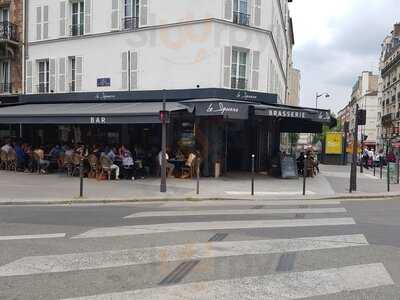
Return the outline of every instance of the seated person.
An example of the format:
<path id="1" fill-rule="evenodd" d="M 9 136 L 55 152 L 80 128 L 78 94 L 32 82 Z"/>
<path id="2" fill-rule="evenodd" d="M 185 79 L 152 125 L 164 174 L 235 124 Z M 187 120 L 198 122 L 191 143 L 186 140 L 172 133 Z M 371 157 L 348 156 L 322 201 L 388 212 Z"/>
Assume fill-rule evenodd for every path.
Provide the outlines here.
<path id="1" fill-rule="evenodd" d="M 112 149 L 109 149 L 107 153 L 103 153 L 101 154 L 101 158 L 105 157 L 106 158 L 109 160 L 110 165 L 110 169 L 113 171 L 115 171 L 115 179 L 118 180 L 119 180 L 120 170 L 119 166 L 114 163 L 114 158 L 115 160 L 116 156 Z"/>
<path id="2" fill-rule="evenodd" d="M 46 171 L 50 165 L 50 161 L 44 159 L 44 151 L 43 149 L 39 147 L 40 148 L 35 149 L 33 152 L 38 156 L 39 160 L 38 162 L 40 170 L 42 173 L 46 173 Z"/>
<path id="3" fill-rule="evenodd" d="M 301 152 L 298 158 L 297 159 L 297 163 L 298 171 L 300 175 L 303 175 L 304 169 L 304 152 Z"/>
<path id="4" fill-rule="evenodd" d="M 29 162 L 29 158 L 27 154 L 24 151 L 21 145 L 17 143 L 16 143 L 14 147 L 17 159 L 17 169 L 25 171 L 28 167 Z"/>
<path id="5" fill-rule="evenodd" d="M 121 153 L 122 163 L 122 173 L 124 178 L 133 180 L 135 179 L 134 174 L 134 160 L 132 155 L 130 151 L 125 148 L 123 152 Z"/>
<path id="6" fill-rule="evenodd" d="M 173 163 L 168 162 L 169 158 L 169 156 L 167 152 L 166 151 L 165 156 L 166 163 L 167 177 L 172 176 L 175 168 L 175 165 L 171 164 Z M 158 158 L 160 169 L 162 168 L 162 150 L 161 150 L 158 155 Z"/>
<path id="7" fill-rule="evenodd" d="M 12 148 L 10 141 L 7 141 L 6 144 L 1 147 L 1 150 L 7 153 L 12 150 L 13 150 L 13 146 Z"/>

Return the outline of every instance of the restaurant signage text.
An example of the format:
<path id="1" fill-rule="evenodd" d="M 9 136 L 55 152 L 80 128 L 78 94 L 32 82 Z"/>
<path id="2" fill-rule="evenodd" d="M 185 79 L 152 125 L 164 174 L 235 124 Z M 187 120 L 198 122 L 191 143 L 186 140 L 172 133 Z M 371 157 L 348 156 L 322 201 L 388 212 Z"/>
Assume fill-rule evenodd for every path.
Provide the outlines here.
<path id="1" fill-rule="evenodd" d="M 90 124 L 106 124 L 107 122 L 106 117 L 90 117 Z"/>
<path id="2" fill-rule="evenodd" d="M 281 109 L 268 109 L 268 116 L 275 117 L 297 118 L 299 118 L 303 119 L 307 118 L 306 112 L 302 111 L 287 110 Z"/>

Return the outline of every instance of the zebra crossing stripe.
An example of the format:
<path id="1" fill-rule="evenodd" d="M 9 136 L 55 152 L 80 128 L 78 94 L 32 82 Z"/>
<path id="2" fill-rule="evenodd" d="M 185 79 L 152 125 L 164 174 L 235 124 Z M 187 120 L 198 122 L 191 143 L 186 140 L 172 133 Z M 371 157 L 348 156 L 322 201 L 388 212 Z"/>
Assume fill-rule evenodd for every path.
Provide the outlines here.
<path id="1" fill-rule="evenodd" d="M 189 231 L 213 230 L 236 229 L 270 228 L 293 227 L 324 226 L 351 225 L 355 224 L 354 218 L 315 218 L 311 219 L 293 219 L 271 220 L 257 220 L 235 221 L 224 221 L 202 222 L 172 223 L 168 223 L 144 225 L 125 226 L 97 228 L 90 230 L 72 238 L 98 238 L 120 236 L 124 236 L 148 234 Z"/>
<path id="2" fill-rule="evenodd" d="M 200 259 L 246 255 L 263 255 L 277 253 L 343 248 L 361 246 L 365 246 L 369 244 L 364 235 L 360 234 L 350 235 L 308 237 L 289 239 L 256 240 L 246 241 L 231 241 L 176 245 L 134 249 L 125 250 L 81 253 L 44 256 L 32 256 L 23 258 L 2 266 L 0 266 L 0 277 L 30 275 L 37 274 L 87 270 L 155 263 L 165 263 L 175 261 L 179 261 L 196 260 Z"/>
<path id="3" fill-rule="evenodd" d="M 252 206 L 256 205 L 275 206 L 283 206 L 304 205 L 308 205 L 312 206 L 317 205 L 340 205 L 342 202 L 335 200 L 231 200 L 233 201 L 227 200 L 222 201 L 210 201 L 188 202 L 169 202 L 165 203 L 160 207 L 185 207 L 208 206 Z"/>
<path id="4" fill-rule="evenodd" d="M 374 264 L 356 265 L 338 268 L 299 272 L 273 274 L 264 276 L 239 278 L 235 279 L 208 281 L 151 288 L 139 290 L 75 298 L 68 299 L 71 300 L 126 300 L 130 299 L 141 300 L 145 300 L 149 299 L 156 300 L 199 299 L 217 299 L 221 300 L 242 299 L 272 299 L 277 300 L 300 299 L 309 297 L 324 296 L 337 293 L 355 291 L 384 286 L 393 285 L 393 281 L 383 264 L 379 263 Z"/>
<path id="5" fill-rule="evenodd" d="M 0 236 L 0 241 L 22 240 L 33 239 L 42 239 L 57 238 L 61 238 L 66 236 L 66 233 L 57 233 L 53 234 L 45 234 L 27 235 L 23 235 L 5 236 Z"/>
<path id="6" fill-rule="evenodd" d="M 187 211 L 157 211 L 141 212 L 129 215 L 123 218 L 157 217 L 178 216 L 190 216 L 213 215 L 263 215 L 286 214 L 320 214 L 327 213 L 325 214 L 338 213 L 345 213 L 348 211 L 344 208 L 340 207 L 336 207 L 334 208 L 300 208 L 278 209 L 248 209 L 244 210 L 240 209 L 232 210 L 209 210 Z"/>

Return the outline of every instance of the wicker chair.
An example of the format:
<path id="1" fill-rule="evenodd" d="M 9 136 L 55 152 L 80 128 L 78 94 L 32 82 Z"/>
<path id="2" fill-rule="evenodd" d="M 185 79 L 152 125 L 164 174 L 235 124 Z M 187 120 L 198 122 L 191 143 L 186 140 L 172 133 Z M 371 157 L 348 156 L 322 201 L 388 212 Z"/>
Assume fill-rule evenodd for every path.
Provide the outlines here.
<path id="1" fill-rule="evenodd" d="M 100 176 L 103 177 L 104 173 L 107 173 L 108 179 L 108 180 L 112 180 L 111 179 L 112 168 L 111 170 L 112 163 L 111 159 L 105 155 L 102 155 L 100 158 L 101 172 Z"/>
<path id="2" fill-rule="evenodd" d="M 37 173 L 40 174 L 41 167 L 40 166 L 40 159 L 39 155 L 35 152 L 33 152 L 32 155 L 32 168 L 33 172 L 35 169 Z"/>
<path id="3" fill-rule="evenodd" d="M 65 155 L 64 160 L 64 170 L 65 168 L 67 172 L 67 176 L 72 176 L 73 166 L 73 155 Z"/>
<path id="4" fill-rule="evenodd" d="M 190 153 L 188 158 L 181 170 L 182 172 L 182 173 L 181 177 L 185 179 L 186 173 L 188 177 L 193 178 L 193 177 L 195 174 L 196 156 L 195 154 L 191 153 Z"/>
<path id="5" fill-rule="evenodd" d="M 7 170 L 7 152 L 6 152 L 2 150 L 0 150 L 0 170 Z"/>
<path id="6" fill-rule="evenodd" d="M 7 166 L 8 170 L 16 172 L 17 170 L 17 158 L 16 154 L 14 150 L 10 150 L 7 154 Z"/>
<path id="7" fill-rule="evenodd" d="M 72 176 L 75 176 L 76 172 L 77 172 L 78 175 L 80 172 L 80 165 L 81 161 L 83 158 L 82 156 L 78 154 L 74 154 L 72 157 Z"/>
<path id="8" fill-rule="evenodd" d="M 88 160 L 90 168 L 89 175 L 89 177 L 94 178 L 98 178 L 99 172 L 99 162 L 96 156 L 97 155 L 92 154 L 88 156 Z"/>

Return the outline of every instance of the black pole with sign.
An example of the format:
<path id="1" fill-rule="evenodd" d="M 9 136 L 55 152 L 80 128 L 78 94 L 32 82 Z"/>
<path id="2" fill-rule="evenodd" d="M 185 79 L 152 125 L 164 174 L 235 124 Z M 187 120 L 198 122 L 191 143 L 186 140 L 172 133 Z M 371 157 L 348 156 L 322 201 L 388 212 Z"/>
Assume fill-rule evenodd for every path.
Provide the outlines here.
<path id="1" fill-rule="evenodd" d="M 308 168 L 307 155 L 304 155 L 304 159 L 303 174 L 303 196 L 307 195 L 306 194 L 306 178 L 308 174 Z"/>
<path id="2" fill-rule="evenodd" d="M 84 197 L 83 196 L 83 168 L 84 170 L 83 163 L 83 158 L 81 158 L 80 161 L 79 169 L 80 173 L 80 198 Z"/>
<path id="3" fill-rule="evenodd" d="M 353 145 L 352 162 L 350 178 L 350 193 L 357 190 L 357 164 L 358 144 L 358 120 L 359 108 L 358 104 L 356 104 L 355 117 L 354 127 L 353 138 Z"/>
<path id="4" fill-rule="evenodd" d="M 387 161 L 387 192 L 390 192 L 390 163 L 391 162 Z M 387 143 L 387 149 L 389 149 L 389 140 Z"/>
<path id="5" fill-rule="evenodd" d="M 251 194 L 253 197 L 255 193 L 254 191 L 255 185 L 254 187 L 255 175 L 255 156 L 256 155 L 252 154 L 251 159 L 251 164 L 252 164 L 251 168 L 252 172 L 251 185 Z"/>

